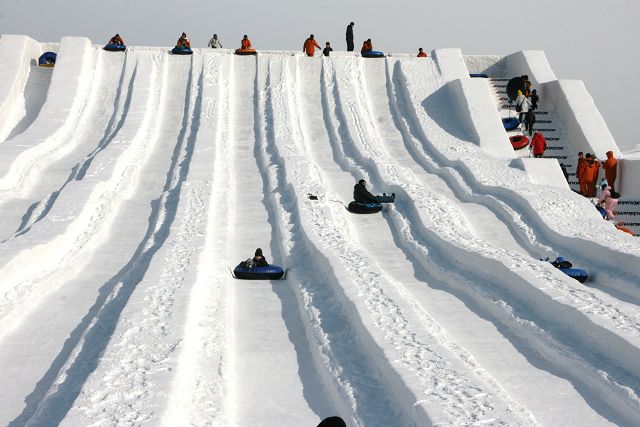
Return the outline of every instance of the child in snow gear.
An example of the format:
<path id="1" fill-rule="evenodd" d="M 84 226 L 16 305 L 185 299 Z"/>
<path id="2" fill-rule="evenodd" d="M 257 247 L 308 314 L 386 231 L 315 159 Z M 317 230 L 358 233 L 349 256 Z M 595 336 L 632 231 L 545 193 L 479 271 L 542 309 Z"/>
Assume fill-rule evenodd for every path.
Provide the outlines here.
<path id="1" fill-rule="evenodd" d="M 372 203 L 393 203 L 395 199 L 395 192 L 390 196 L 385 195 L 384 192 L 382 196 L 376 196 L 370 193 L 366 188 L 366 181 L 362 178 L 354 187 L 353 197 L 355 202 L 363 204 Z"/>
<path id="2" fill-rule="evenodd" d="M 329 56 L 331 51 L 333 51 L 333 50 L 330 45 L 330 42 L 326 42 L 325 48 L 323 50 L 323 55 L 328 57 Z"/>
<path id="3" fill-rule="evenodd" d="M 423 50 L 423 48 L 419 48 L 419 53 L 418 51 L 417 57 L 427 57 L 426 51 L 425 53 Z"/>
<path id="4" fill-rule="evenodd" d="M 242 41 L 241 39 L 241 49 L 250 49 L 251 47 L 251 41 L 249 40 L 247 35 L 246 34 L 243 37 Z"/>
<path id="5" fill-rule="evenodd" d="M 347 26 L 346 31 L 346 37 L 347 51 L 353 51 L 354 49 L 354 39 L 353 30 L 354 22 L 352 22 Z"/>
<path id="6" fill-rule="evenodd" d="M 242 266 L 246 268 L 251 269 L 255 267 L 265 267 L 270 266 L 266 260 L 263 255 L 261 248 L 257 248 L 254 255 L 253 259 L 248 259 L 242 263 Z"/>
<path id="7" fill-rule="evenodd" d="M 315 53 L 315 50 L 316 46 L 319 50 L 321 48 L 317 43 L 314 38 L 314 34 L 311 34 L 305 41 L 303 45 L 303 52 L 305 52 L 309 57 L 313 57 Z"/>
<path id="8" fill-rule="evenodd" d="M 123 40 L 119 35 L 120 34 L 116 34 L 115 36 L 111 38 L 108 44 L 115 45 L 124 46 L 125 44 Z"/>
<path id="9" fill-rule="evenodd" d="M 540 158 L 542 157 L 547 146 L 546 141 L 544 137 L 540 132 L 536 132 L 533 136 L 532 142 L 531 143 L 531 147 L 532 153 L 535 158 Z"/>
<path id="10" fill-rule="evenodd" d="M 208 43 L 208 46 L 212 48 L 222 48 L 222 46 L 217 34 L 214 34 L 213 36 Z"/>
<path id="11" fill-rule="evenodd" d="M 533 133 L 533 125 L 535 124 L 536 120 L 535 114 L 533 110 L 529 109 L 525 114 L 524 119 L 525 131 L 529 131 L 529 137 L 531 137 Z"/>
<path id="12" fill-rule="evenodd" d="M 371 39 L 366 39 L 368 40 L 364 41 L 361 49 L 361 53 L 369 52 L 373 50 L 373 47 Z"/>
<path id="13" fill-rule="evenodd" d="M 611 187 L 603 183 L 602 188 L 602 192 L 599 197 L 597 201 L 597 205 L 601 206 L 605 209 L 606 215 L 605 219 L 610 220 L 614 218 L 614 210 L 618 203 L 619 195 L 617 192 L 612 191 Z"/>
<path id="14" fill-rule="evenodd" d="M 190 40 L 187 38 L 186 33 L 183 32 L 181 36 L 178 40 L 176 44 L 176 47 L 179 48 L 191 48 L 190 44 Z"/>
<path id="15" fill-rule="evenodd" d="M 537 94 L 537 90 L 535 89 L 531 91 L 530 99 L 531 101 L 531 108 L 532 110 L 536 110 L 538 107 L 539 97 Z"/>

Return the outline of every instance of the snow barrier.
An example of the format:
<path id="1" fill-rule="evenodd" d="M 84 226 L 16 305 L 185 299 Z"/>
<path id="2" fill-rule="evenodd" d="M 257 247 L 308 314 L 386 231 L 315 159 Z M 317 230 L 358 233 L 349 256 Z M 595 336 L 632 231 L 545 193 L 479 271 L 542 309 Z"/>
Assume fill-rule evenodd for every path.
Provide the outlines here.
<path id="1" fill-rule="evenodd" d="M 0 39 L 0 74 L 6 78 L 0 79 L 0 140 L 4 139 L 4 133 L 9 131 L 3 128 L 9 122 L 8 118 L 17 100 L 23 93 L 28 78 L 32 59 L 36 61 L 41 52 L 39 44 L 34 40 L 27 36 L 13 35 L 3 35 Z"/>

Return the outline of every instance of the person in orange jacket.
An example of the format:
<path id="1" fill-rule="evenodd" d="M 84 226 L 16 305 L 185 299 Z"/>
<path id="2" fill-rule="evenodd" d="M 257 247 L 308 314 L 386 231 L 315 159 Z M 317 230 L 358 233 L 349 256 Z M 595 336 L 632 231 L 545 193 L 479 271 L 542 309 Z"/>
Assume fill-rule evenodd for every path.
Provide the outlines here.
<path id="1" fill-rule="evenodd" d="M 249 40 L 247 35 L 246 34 L 243 37 L 242 41 L 241 39 L 241 49 L 250 49 L 251 47 L 251 41 Z"/>
<path id="2" fill-rule="evenodd" d="M 547 146 L 546 141 L 543 135 L 539 132 L 535 132 L 532 139 L 531 145 L 532 153 L 535 158 L 540 158 L 542 157 Z"/>
<path id="3" fill-rule="evenodd" d="M 605 171 L 605 177 L 609 185 L 614 192 L 615 190 L 614 184 L 617 176 L 617 160 L 614 156 L 614 153 L 611 151 L 606 152 L 607 159 L 602 165 L 602 167 Z"/>
<path id="4" fill-rule="evenodd" d="M 366 39 L 368 40 L 364 41 L 361 49 L 361 53 L 369 52 L 373 50 L 373 47 L 371 39 Z"/>
<path id="5" fill-rule="evenodd" d="M 190 42 L 186 35 L 187 34 L 183 32 L 181 36 L 178 40 L 175 47 L 190 48 Z"/>
<path id="6" fill-rule="evenodd" d="M 419 48 L 419 53 L 418 51 L 417 57 L 427 57 L 427 53 L 423 51 L 423 48 Z"/>
<path id="7" fill-rule="evenodd" d="M 580 194 L 586 195 L 587 189 L 582 178 L 582 173 L 584 172 L 584 168 L 586 160 L 584 157 L 583 152 L 579 152 L 578 155 L 576 170 L 576 177 L 578 181 Z"/>
<path id="8" fill-rule="evenodd" d="M 595 197 L 596 193 L 596 186 L 600 167 L 600 163 L 592 154 L 588 153 L 585 156 L 586 161 L 585 162 L 584 169 L 582 173 L 582 179 L 584 183 L 585 189 L 583 195 L 587 197 Z"/>
<path id="9" fill-rule="evenodd" d="M 124 46 L 125 44 L 123 40 L 118 33 L 115 36 L 111 38 L 108 44 Z"/>
<path id="10" fill-rule="evenodd" d="M 315 48 L 321 49 L 321 48 L 317 43 L 315 39 L 313 34 L 311 34 L 305 41 L 303 47 L 303 52 L 306 52 L 307 56 L 312 57 L 313 57 L 315 52 Z"/>

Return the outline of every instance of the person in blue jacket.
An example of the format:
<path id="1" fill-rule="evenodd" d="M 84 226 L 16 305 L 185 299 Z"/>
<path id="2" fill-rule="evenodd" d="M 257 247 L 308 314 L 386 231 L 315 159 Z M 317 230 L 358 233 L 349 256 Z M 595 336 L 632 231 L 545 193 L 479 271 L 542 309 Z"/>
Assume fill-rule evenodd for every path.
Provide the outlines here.
<path id="1" fill-rule="evenodd" d="M 364 204 L 371 203 L 393 203 L 395 199 L 395 192 L 390 197 L 383 193 L 382 197 L 371 194 L 366 187 L 366 182 L 364 179 L 360 179 L 354 187 L 353 195 L 355 202 Z"/>

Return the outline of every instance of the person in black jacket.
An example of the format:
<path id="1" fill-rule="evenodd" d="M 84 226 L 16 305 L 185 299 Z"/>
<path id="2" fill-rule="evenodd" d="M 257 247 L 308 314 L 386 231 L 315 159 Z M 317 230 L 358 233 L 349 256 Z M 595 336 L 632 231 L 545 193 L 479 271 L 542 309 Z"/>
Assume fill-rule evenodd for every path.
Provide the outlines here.
<path id="1" fill-rule="evenodd" d="M 536 110 L 538 107 L 539 97 L 537 94 L 537 90 L 535 89 L 531 91 L 530 101 L 531 99 L 531 108 L 532 110 Z"/>
<path id="2" fill-rule="evenodd" d="M 354 22 L 352 22 L 347 26 L 346 31 L 346 35 L 347 51 L 354 51 L 354 39 L 353 30 Z"/>
<path id="3" fill-rule="evenodd" d="M 253 259 L 254 266 L 259 267 L 264 267 L 269 266 L 268 262 L 266 260 L 263 255 L 262 250 L 261 248 L 257 248 Z"/>
<path id="4" fill-rule="evenodd" d="M 355 202 L 364 204 L 371 203 L 393 203 L 395 199 L 395 192 L 390 197 L 383 193 L 383 196 L 376 196 L 370 193 L 366 188 L 366 181 L 362 178 L 354 187 L 353 195 Z"/>

